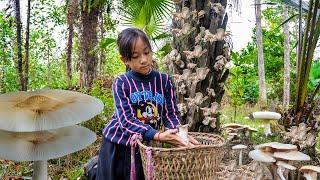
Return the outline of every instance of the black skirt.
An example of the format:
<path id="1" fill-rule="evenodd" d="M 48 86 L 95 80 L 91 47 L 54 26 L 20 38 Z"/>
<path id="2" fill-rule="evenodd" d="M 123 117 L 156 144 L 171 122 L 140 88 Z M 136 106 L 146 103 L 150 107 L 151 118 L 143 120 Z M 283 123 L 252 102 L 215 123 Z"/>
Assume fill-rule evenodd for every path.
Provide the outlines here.
<path id="1" fill-rule="evenodd" d="M 100 148 L 99 155 L 97 170 L 96 177 L 97 180 L 130 180 L 131 158 L 131 147 L 128 147 L 110 142 L 103 138 Z M 136 180 L 144 180 L 143 168 L 140 153 L 137 147 L 135 151 L 135 160 L 136 176 Z"/>

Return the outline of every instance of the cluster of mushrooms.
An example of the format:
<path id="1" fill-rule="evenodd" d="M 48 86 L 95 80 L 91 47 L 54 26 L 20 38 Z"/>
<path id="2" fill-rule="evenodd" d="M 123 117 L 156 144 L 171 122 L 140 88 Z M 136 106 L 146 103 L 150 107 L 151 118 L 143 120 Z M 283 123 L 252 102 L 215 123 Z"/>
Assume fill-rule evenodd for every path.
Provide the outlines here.
<path id="1" fill-rule="evenodd" d="M 95 133 L 88 129 L 75 124 L 91 119 L 102 111 L 104 106 L 100 100 L 85 94 L 77 92 L 62 90 L 38 90 L 27 92 L 13 92 L 0 95 L 0 158 L 3 159 L 17 161 L 34 161 L 33 166 L 33 180 L 44 180 L 48 178 L 47 164 L 47 160 L 60 157 L 80 150 L 93 143 L 96 139 Z"/>
<path id="2" fill-rule="evenodd" d="M 175 87 L 176 87 L 178 107 L 181 114 L 186 120 L 185 124 L 190 124 L 190 128 L 195 130 L 198 119 L 201 119 L 203 125 L 212 128 L 216 128 L 216 109 L 218 108 L 218 104 L 215 100 L 215 91 L 212 87 L 212 82 L 214 81 L 212 72 L 213 68 L 209 68 L 208 64 L 212 55 L 209 51 L 214 42 L 219 41 L 223 41 L 225 37 L 229 35 L 222 27 L 215 30 L 211 27 L 210 30 L 203 26 L 202 21 L 210 15 L 203 10 L 212 9 L 218 16 L 213 17 L 211 21 L 215 20 L 219 21 L 219 17 L 223 17 L 225 13 L 225 8 L 219 3 L 214 3 L 208 2 L 202 10 L 196 9 L 195 5 L 191 5 L 190 8 L 183 5 L 183 1 L 175 0 L 177 12 L 173 13 L 173 27 L 172 32 L 176 46 L 172 50 L 165 58 L 165 62 L 171 73 L 173 74 Z M 230 60 L 230 52 L 226 47 L 226 52 L 223 54 L 215 58 L 214 69 L 222 72 L 226 65 Z M 209 83 L 209 88 L 205 89 L 198 88 L 206 79 Z M 221 83 L 221 87 L 223 87 L 223 83 Z M 193 43 L 190 43 L 190 38 Z"/>
<path id="3" fill-rule="evenodd" d="M 257 132 L 258 130 L 247 125 L 243 125 L 235 123 L 228 123 L 230 124 L 225 124 L 221 127 L 223 131 L 225 131 L 227 135 L 227 139 L 228 141 L 232 141 L 243 138 L 246 139 L 250 138 L 252 133 Z"/>
<path id="4" fill-rule="evenodd" d="M 284 144 L 276 142 L 268 142 L 270 143 L 261 144 L 255 147 L 255 149 L 249 152 L 249 157 L 253 159 L 254 161 L 261 162 L 269 164 L 272 168 L 273 178 L 276 179 L 286 180 L 289 171 L 298 169 L 292 165 L 294 161 L 308 161 L 312 159 L 309 156 L 303 153 L 298 151 L 296 145 L 288 144 Z M 304 177 L 308 180 L 317 180 L 317 172 L 320 172 L 320 167 L 312 166 L 301 166 L 300 171 L 304 173 Z"/>

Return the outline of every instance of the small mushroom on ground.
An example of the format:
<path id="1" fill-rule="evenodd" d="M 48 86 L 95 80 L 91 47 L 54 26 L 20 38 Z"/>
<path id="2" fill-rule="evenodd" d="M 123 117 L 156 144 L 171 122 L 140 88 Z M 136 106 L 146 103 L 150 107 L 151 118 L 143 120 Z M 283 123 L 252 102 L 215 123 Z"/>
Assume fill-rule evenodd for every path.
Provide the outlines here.
<path id="1" fill-rule="evenodd" d="M 299 170 L 304 173 L 304 178 L 305 176 L 306 180 L 317 180 L 317 173 L 320 173 L 320 167 L 316 166 L 309 165 L 307 166 L 302 166 Z"/>
<path id="2" fill-rule="evenodd" d="M 285 173 L 286 169 L 291 170 L 296 170 L 296 167 L 293 166 L 282 161 L 278 161 L 276 162 L 277 168 L 277 173 L 279 176 L 281 180 L 286 180 L 285 176 L 284 178 L 284 171 Z"/>
<path id="3" fill-rule="evenodd" d="M 47 179 L 47 160 L 60 157 L 80 150 L 84 148 L 92 143 L 96 140 L 96 134 L 90 130 L 86 128 L 79 126 L 76 125 L 57 129 L 53 130 L 33 132 L 14 132 L 4 131 L 0 130 L 0 158 L 16 161 L 34 161 L 33 170 L 34 168 L 33 177 L 34 180 L 42 180 Z"/>
<path id="4" fill-rule="evenodd" d="M 13 92 L 0 95 L 0 129 L 9 131 L 20 132 L 28 132 L 52 129 L 73 125 L 88 120 L 101 112 L 104 106 L 101 100 L 82 93 L 64 90 L 36 90 L 38 91 L 20 92 Z"/>
<path id="5" fill-rule="evenodd" d="M 263 112 L 256 112 L 252 113 L 252 114 L 254 118 L 255 119 L 259 119 L 263 121 L 264 123 L 265 131 L 265 135 L 267 136 L 272 134 L 270 126 L 270 121 L 275 120 L 279 120 L 281 118 L 281 114 L 274 112 L 265 111 Z"/>
<path id="6" fill-rule="evenodd" d="M 246 148 L 248 147 L 242 144 L 239 144 L 232 147 L 233 150 L 239 150 L 239 166 L 243 165 L 242 164 L 242 152 L 244 149 L 248 149 Z"/>

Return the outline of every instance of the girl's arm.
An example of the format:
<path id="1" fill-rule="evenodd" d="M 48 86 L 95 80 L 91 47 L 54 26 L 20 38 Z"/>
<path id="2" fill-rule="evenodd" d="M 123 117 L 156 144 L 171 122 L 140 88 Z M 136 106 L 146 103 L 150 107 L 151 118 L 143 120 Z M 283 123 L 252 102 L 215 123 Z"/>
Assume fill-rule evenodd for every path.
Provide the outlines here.
<path id="1" fill-rule="evenodd" d="M 114 101 L 116 112 L 117 118 L 118 116 L 120 126 L 124 132 L 128 134 L 129 135 L 137 134 L 141 134 L 144 140 L 148 140 L 146 141 L 152 140 L 157 132 L 158 131 L 154 129 L 149 125 L 145 124 L 138 119 L 136 118 L 135 113 L 128 96 L 125 92 L 125 85 L 123 81 L 122 81 L 120 77 L 119 77 L 115 79 L 115 80 L 112 87 L 113 91 Z"/>
<path id="2" fill-rule="evenodd" d="M 165 89 L 164 95 L 165 99 L 163 118 L 164 118 L 164 126 L 167 128 L 171 129 L 176 128 L 177 125 L 180 125 L 180 120 L 181 118 L 180 113 L 177 107 L 176 103 L 176 99 L 174 91 L 174 87 L 171 79 L 167 73 L 167 75 L 165 85 L 166 88 Z"/>

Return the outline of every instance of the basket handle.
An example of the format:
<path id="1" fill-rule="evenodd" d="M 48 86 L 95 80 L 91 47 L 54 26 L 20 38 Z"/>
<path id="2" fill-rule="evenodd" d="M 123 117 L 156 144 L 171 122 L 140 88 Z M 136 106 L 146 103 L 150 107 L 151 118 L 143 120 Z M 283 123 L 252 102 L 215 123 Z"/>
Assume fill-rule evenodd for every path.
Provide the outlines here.
<path id="1" fill-rule="evenodd" d="M 130 142 L 131 148 L 131 163 L 130 176 L 130 180 L 136 180 L 136 175 L 135 158 L 135 150 L 137 143 L 137 141 L 141 140 L 142 138 L 141 134 L 136 134 L 132 135 Z"/>

